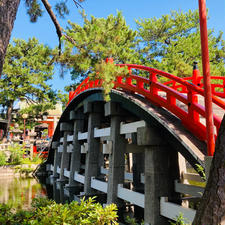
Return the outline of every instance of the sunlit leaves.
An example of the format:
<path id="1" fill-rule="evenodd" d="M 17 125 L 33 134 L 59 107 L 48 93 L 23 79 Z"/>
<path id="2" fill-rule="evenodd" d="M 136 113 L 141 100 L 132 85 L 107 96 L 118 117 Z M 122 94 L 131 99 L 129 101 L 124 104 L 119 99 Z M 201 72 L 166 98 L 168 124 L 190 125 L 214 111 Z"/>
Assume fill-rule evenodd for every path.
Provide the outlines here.
<path id="1" fill-rule="evenodd" d="M 0 80 L 0 103 L 2 107 L 8 107 L 9 105 L 13 106 L 13 103 L 22 99 L 27 102 L 27 111 L 30 107 L 30 114 L 36 115 L 46 110 L 53 107 L 54 102 L 50 103 L 53 99 L 51 95 L 51 87 L 47 83 L 48 80 L 52 79 L 53 71 L 53 66 L 47 65 L 51 59 L 51 49 L 44 45 L 39 43 L 37 39 L 33 38 L 26 41 L 18 39 L 14 39 L 13 43 L 8 46 L 7 53 L 5 59 L 5 63 L 3 68 L 3 72 L 2 76 Z"/>
<path id="2" fill-rule="evenodd" d="M 73 68 L 72 73 L 72 77 L 75 82 L 79 82 L 89 74 L 93 77 L 99 78 L 100 75 L 103 80 L 103 87 L 105 88 L 105 92 L 108 93 L 108 91 L 112 87 L 112 83 L 118 75 L 118 68 L 116 69 L 112 66 L 106 67 L 103 71 L 103 67 L 107 65 L 102 62 L 107 58 L 113 58 L 115 63 L 138 63 L 138 56 L 135 49 L 136 45 L 136 36 L 137 32 L 130 29 L 126 24 L 121 12 L 118 12 L 116 16 L 110 15 L 106 18 L 95 18 L 93 15 L 89 20 L 83 11 L 82 15 L 84 22 L 83 27 L 75 23 L 69 22 L 69 26 L 66 31 L 66 34 L 75 40 L 75 44 L 71 44 L 70 42 L 64 42 L 64 52 L 59 60 L 62 63 Z M 113 70 L 109 72 L 109 67 Z M 101 67 L 101 73 L 98 71 Z"/>
<path id="3" fill-rule="evenodd" d="M 191 76 L 192 72 L 192 65 L 194 61 L 199 61 L 199 67 L 201 70 L 201 47 L 199 25 L 199 20 L 198 11 L 193 11 L 189 10 L 187 13 L 173 11 L 168 15 L 164 15 L 160 18 L 141 19 L 137 21 L 138 29 L 140 37 L 140 52 L 143 56 L 142 60 L 144 64 L 172 73 L 178 76 Z M 211 73 L 213 75 L 225 75 L 224 60 L 225 60 L 224 41 L 221 34 L 221 32 L 217 37 L 212 30 L 208 30 L 208 35 L 209 49 Z"/>

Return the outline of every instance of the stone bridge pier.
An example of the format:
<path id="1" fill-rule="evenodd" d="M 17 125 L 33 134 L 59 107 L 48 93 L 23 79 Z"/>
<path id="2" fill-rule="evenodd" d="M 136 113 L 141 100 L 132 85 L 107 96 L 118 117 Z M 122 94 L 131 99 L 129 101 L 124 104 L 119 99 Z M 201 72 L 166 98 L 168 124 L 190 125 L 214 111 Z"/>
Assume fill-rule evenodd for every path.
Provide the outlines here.
<path id="1" fill-rule="evenodd" d="M 167 114 L 158 116 L 158 111 L 149 105 L 141 105 L 129 99 L 121 100 L 121 96 L 111 96 L 111 101 L 106 103 L 99 95 L 95 93 L 82 99 L 75 103 L 68 106 L 59 122 L 52 142 L 48 160 L 47 159 L 46 168 L 51 175 L 55 190 L 59 188 L 58 193 L 68 195 L 70 199 L 78 201 L 85 196 L 97 196 L 97 199 L 101 199 L 101 203 L 108 204 L 115 203 L 121 212 L 127 213 L 128 209 L 137 219 L 144 220 L 146 225 L 165 225 L 169 224 L 169 219 L 174 219 L 180 212 L 185 214 L 190 221 L 193 219 L 195 212 L 191 209 L 182 207 L 182 194 L 190 194 L 197 196 L 196 192 L 200 189 L 192 189 L 187 191 L 187 187 L 182 183 L 184 179 L 185 163 L 181 166 L 178 159 L 182 154 L 186 161 L 194 167 L 198 159 L 191 149 L 169 126 L 170 121 L 168 119 Z M 176 118 L 172 117 L 172 123 L 177 122 Z M 64 186 L 62 192 L 62 184 L 66 184 Z"/>

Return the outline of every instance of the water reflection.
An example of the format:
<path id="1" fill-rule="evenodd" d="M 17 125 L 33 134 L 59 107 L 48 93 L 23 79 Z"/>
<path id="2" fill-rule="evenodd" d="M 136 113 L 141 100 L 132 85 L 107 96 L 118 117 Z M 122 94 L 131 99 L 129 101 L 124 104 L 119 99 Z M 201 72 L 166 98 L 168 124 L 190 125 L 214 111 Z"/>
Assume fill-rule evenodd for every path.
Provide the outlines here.
<path id="1" fill-rule="evenodd" d="M 30 208 L 31 206 L 32 199 L 39 196 L 46 196 L 46 188 L 42 185 L 34 178 L 25 178 L 5 177 L 1 177 L 0 180 L 0 203 L 6 203 L 11 205 L 14 207 L 21 207 L 24 209 Z"/>

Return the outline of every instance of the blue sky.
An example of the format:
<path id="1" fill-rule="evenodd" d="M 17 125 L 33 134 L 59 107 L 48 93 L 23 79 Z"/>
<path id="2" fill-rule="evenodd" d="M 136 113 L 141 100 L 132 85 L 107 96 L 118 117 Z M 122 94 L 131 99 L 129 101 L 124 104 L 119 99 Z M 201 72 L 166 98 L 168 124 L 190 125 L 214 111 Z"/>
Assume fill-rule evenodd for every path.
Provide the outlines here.
<path id="1" fill-rule="evenodd" d="M 171 10 L 181 10 L 185 12 L 190 9 L 193 10 L 198 9 L 198 0 L 141 0 L 137 1 L 133 0 L 86 0 L 82 5 L 87 14 L 88 15 L 92 15 L 96 17 L 106 17 L 110 14 L 116 14 L 116 10 L 122 11 L 127 23 L 132 29 L 136 29 L 135 19 L 144 18 L 159 17 L 162 15 L 170 13 Z M 40 42 L 48 45 L 53 48 L 58 45 L 58 40 L 53 23 L 51 21 L 47 13 L 45 12 L 43 17 L 39 19 L 37 23 L 30 23 L 24 7 L 24 1 L 21 1 L 11 38 L 21 38 L 26 40 L 30 37 L 36 37 Z M 208 28 L 214 28 L 217 33 L 220 30 L 225 33 L 225 2 L 224 0 L 206 0 L 206 4 L 209 11 L 209 15 Z M 71 20 L 73 22 L 81 23 L 82 21 L 78 10 L 74 5 L 72 0 L 68 0 L 70 11 L 70 15 L 63 20 L 59 20 L 62 27 L 66 28 L 67 20 Z M 55 71 L 54 79 L 51 83 L 54 89 L 59 89 L 63 90 L 64 86 L 70 83 L 69 73 L 64 79 L 59 78 L 59 72 Z M 50 1 L 51 3 L 55 1 Z"/>

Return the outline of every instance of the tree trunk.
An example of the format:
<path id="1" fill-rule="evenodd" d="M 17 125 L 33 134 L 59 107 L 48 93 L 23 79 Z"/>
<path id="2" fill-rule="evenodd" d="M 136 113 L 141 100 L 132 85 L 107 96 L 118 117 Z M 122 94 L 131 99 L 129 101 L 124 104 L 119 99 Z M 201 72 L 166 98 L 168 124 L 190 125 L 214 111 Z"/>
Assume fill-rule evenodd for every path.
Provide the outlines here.
<path id="1" fill-rule="evenodd" d="M 225 115 L 220 127 L 218 136 L 216 142 L 215 151 L 210 170 L 209 178 L 198 210 L 197 210 L 195 218 L 192 224 L 195 225 L 220 225 L 225 224 L 223 218 L 225 214 Z"/>
<path id="2" fill-rule="evenodd" d="M 9 105 L 7 109 L 7 119 L 8 123 L 7 121 L 6 132 L 5 136 L 6 138 L 9 133 L 11 123 L 12 117 L 13 103 L 13 101 L 10 101 Z"/>
<path id="3" fill-rule="evenodd" d="M 15 19 L 16 19 L 16 15 L 20 1 L 21 0 L 0 0 L 0 77 L 1 77 L 3 66 L 5 56 L 8 44 L 9 44 L 9 42 Z"/>

